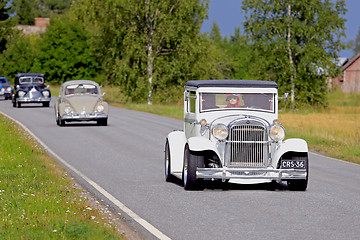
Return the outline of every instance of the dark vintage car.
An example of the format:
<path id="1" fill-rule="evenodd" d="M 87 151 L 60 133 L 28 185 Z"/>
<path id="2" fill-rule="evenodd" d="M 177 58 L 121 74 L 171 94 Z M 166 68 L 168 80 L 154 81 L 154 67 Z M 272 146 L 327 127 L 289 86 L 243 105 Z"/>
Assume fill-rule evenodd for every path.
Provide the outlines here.
<path id="1" fill-rule="evenodd" d="M 0 96 L 5 98 L 5 100 L 10 99 L 11 99 L 11 97 L 12 89 L 10 83 L 9 83 L 7 78 L 5 77 L 0 77 Z"/>
<path id="2" fill-rule="evenodd" d="M 22 104 L 27 103 L 41 103 L 45 107 L 49 107 L 51 99 L 51 93 L 49 89 L 45 86 L 44 75 L 40 73 L 20 73 L 15 76 L 14 88 L 13 93 L 12 99 L 13 107 L 21 107 Z"/>

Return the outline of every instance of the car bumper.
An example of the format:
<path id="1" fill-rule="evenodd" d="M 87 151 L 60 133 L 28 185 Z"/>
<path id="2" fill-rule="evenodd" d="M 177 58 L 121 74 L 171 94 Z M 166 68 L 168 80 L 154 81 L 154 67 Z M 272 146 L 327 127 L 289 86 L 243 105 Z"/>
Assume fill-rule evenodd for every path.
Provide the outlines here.
<path id="1" fill-rule="evenodd" d="M 74 114 L 64 115 L 60 118 L 63 120 L 68 121 L 94 121 L 102 119 L 107 119 L 108 117 L 108 115 L 107 114 L 95 113 L 82 113 L 80 114 Z"/>
<path id="2" fill-rule="evenodd" d="M 307 179 L 307 169 L 284 169 L 262 168 L 229 168 L 225 167 L 223 168 L 197 168 L 196 177 L 199 178 L 222 179 L 222 180 L 237 179 L 254 179 L 275 180 L 280 180 L 303 179 Z"/>
<path id="3" fill-rule="evenodd" d="M 46 103 L 51 101 L 51 98 L 18 98 L 17 97 L 16 102 L 21 103 Z"/>

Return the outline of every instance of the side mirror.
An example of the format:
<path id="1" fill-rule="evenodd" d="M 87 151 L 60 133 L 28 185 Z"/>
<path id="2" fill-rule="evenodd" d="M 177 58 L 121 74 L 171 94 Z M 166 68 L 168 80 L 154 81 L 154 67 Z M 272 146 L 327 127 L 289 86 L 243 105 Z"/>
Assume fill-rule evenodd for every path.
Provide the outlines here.
<path id="1" fill-rule="evenodd" d="M 101 96 L 105 96 L 106 94 L 106 92 L 103 92 Z"/>
<path id="2" fill-rule="evenodd" d="M 279 99 L 284 99 L 285 102 L 287 102 L 289 98 L 289 93 L 285 93 L 284 96 L 285 97 L 279 97 Z"/>
<path id="3" fill-rule="evenodd" d="M 190 93 L 189 92 L 185 92 L 185 100 L 188 100 L 190 97 Z"/>

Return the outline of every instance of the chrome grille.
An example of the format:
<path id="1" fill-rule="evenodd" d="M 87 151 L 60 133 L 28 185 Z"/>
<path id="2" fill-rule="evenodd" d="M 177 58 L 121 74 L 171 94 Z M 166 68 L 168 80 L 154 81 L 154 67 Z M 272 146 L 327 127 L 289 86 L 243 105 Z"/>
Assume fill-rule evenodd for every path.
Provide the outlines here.
<path id="1" fill-rule="evenodd" d="M 228 143 L 230 146 L 230 158 L 229 167 L 264 167 L 267 165 L 268 157 L 268 144 L 266 130 L 265 126 L 257 124 L 245 124 L 245 122 L 243 126 L 238 124 L 234 125 L 230 128 Z"/>

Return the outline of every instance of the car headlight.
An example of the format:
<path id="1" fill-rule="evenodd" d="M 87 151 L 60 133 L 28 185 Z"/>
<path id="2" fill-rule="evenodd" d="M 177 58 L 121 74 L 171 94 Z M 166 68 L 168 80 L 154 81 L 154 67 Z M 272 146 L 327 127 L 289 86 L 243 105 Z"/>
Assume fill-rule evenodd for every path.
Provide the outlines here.
<path id="1" fill-rule="evenodd" d="M 99 112 L 103 112 L 105 108 L 104 107 L 102 104 L 98 104 L 96 107 L 96 110 Z"/>
<path id="2" fill-rule="evenodd" d="M 11 92 L 12 88 L 10 87 L 9 87 L 5 90 Z"/>
<path id="3" fill-rule="evenodd" d="M 26 93 L 23 91 L 19 91 L 18 94 L 19 97 L 24 97 Z"/>
<path id="4" fill-rule="evenodd" d="M 226 126 L 223 124 L 218 124 L 214 126 L 212 130 L 212 134 L 219 140 L 223 140 L 227 138 L 228 134 L 228 130 Z"/>
<path id="5" fill-rule="evenodd" d="M 68 114 L 72 112 L 72 108 L 70 106 L 66 106 L 64 109 L 64 111 L 67 115 Z"/>
<path id="6" fill-rule="evenodd" d="M 50 94 L 49 91 L 43 91 L 42 93 L 45 98 L 48 98 Z"/>
<path id="7" fill-rule="evenodd" d="M 273 140 L 279 142 L 277 141 L 282 141 L 285 137 L 285 130 L 283 126 L 279 124 L 275 124 L 277 125 L 273 125 L 270 129 L 270 138 Z"/>

